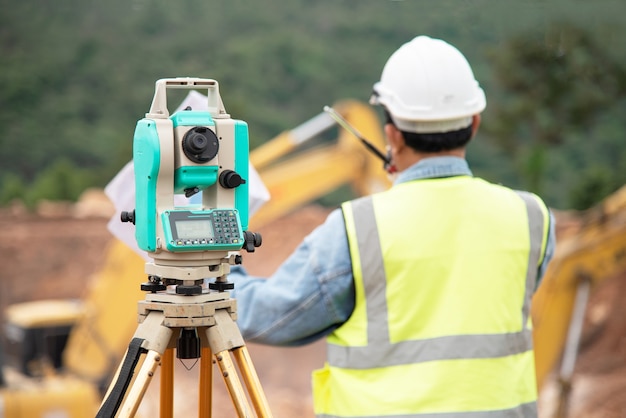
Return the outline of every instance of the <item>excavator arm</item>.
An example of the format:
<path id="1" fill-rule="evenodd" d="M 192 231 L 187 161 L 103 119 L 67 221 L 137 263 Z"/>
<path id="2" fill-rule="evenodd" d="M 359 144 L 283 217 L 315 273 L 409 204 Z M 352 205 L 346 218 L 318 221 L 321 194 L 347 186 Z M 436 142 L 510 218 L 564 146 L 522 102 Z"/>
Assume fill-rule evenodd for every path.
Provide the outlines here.
<path id="1" fill-rule="evenodd" d="M 299 153 L 296 151 L 316 138 L 323 132 L 336 126 L 335 121 L 326 113 L 321 113 L 294 129 L 283 133 L 251 152 L 250 159 L 269 191 L 271 198 L 251 219 L 251 226 L 258 227 L 292 211 L 346 184 L 351 185 L 356 195 L 365 195 L 387 189 L 391 183 L 380 158 L 372 153 L 350 132 L 340 129 L 336 140 Z M 377 148 L 385 150 L 385 143 L 377 116 L 368 105 L 355 101 L 343 101 L 334 105 L 334 109 Z"/>

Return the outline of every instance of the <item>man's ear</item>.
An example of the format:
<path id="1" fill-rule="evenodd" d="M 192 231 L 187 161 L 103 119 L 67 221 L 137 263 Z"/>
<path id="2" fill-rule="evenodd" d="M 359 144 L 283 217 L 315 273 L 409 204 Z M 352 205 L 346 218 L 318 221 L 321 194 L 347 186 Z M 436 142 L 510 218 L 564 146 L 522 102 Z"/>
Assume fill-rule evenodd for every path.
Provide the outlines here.
<path id="1" fill-rule="evenodd" d="M 389 145 L 393 151 L 397 152 L 401 150 L 405 145 L 405 141 L 401 131 L 397 129 L 395 125 L 389 123 L 384 125 L 384 131 Z"/>
<path id="2" fill-rule="evenodd" d="M 479 114 L 475 114 L 477 115 L 473 115 L 472 120 L 472 137 L 474 137 L 476 133 L 477 132 L 481 122 L 481 115 Z"/>

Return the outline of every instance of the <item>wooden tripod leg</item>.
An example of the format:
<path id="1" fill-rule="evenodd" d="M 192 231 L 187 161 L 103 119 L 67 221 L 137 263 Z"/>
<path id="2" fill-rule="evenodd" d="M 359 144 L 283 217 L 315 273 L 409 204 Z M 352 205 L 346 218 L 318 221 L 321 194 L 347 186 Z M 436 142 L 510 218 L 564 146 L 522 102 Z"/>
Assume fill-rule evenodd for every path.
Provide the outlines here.
<path id="1" fill-rule="evenodd" d="M 228 350 L 224 350 L 216 354 L 215 357 L 218 365 L 222 373 L 222 376 L 227 387 L 235 408 L 239 417 L 252 417 L 247 399 L 242 385 L 238 377 L 237 371 L 233 363 Z"/>
<path id="2" fill-rule="evenodd" d="M 233 354 L 245 383 L 249 394 L 258 417 L 267 418 L 273 417 L 270 411 L 269 404 L 262 389 L 261 384 L 246 346 L 242 346 L 234 349 Z"/>
<path id="3" fill-rule="evenodd" d="M 151 311 L 139 325 L 131 342 L 122 363 L 119 368 L 115 378 L 108 390 L 105 398 L 97 414 L 97 418 L 126 417 L 132 417 L 136 412 L 156 369 L 160 363 L 162 355 L 169 344 L 172 333 L 170 329 L 162 325 L 164 316 L 162 312 Z M 138 374 L 134 373 L 141 357 L 143 361 Z"/>
<path id="4" fill-rule="evenodd" d="M 170 373 L 170 376 L 165 378 L 170 380 L 170 386 L 173 378 L 173 357 L 167 357 L 173 354 L 165 354 L 172 338 L 172 330 L 163 324 L 165 317 L 164 312 L 154 310 L 148 312 L 144 319 L 139 325 L 135 333 L 135 339 L 140 339 L 144 341 L 142 345 L 147 351 L 144 361 L 121 407 L 119 417 L 133 417 L 135 414 L 151 380 L 154 375 L 156 368 L 160 365 L 164 355 L 166 356 L 166 367 L 165 374 Z M 168 403 L 173 405 L 173 400 Z"/>
<path id="5" fill-rule="evenodd" d="M 161 366 L 160 391 L 160 418 L 173 418 L 173 386 L 174 364 L 174 348 L 168 348 L 163 355 Z"/>
<path id="6" fill-rule="evenodd" d="M 212 374 L 213 369 L 212 358 L 212 353 L 210 347 L 202 347 L 201 351 L 200 368 L 199 395 L 199 417 L 204 418 L 211 417 L 212 409 Z"/>
<path id="7" fill-rule="evenodd" d="M 259 417 L 271 418 L 267 401 L 264 395 L 259 381 L 246 348 L 240 331 L 230 314 L 224 309 L 215 310 L 215 325 L 207 328 L 206 335 L 211 349 L 214 353 L 226 384 L 230 395 L 240 417 L 252 417 L 246 393 L 240 381 L 238 372 L 230 356 L 232 350 L 240 367 L 239 371 L 245 379 L 246 387 Z"/>
<path id="8" fill-rule="evenodd" d="M 132 386 L 120 408 L 119 418 L 129 418 L 134 417 L 141 401 L 153 376 L 156 369 L 159 365 L 161 361 L 161 355 L 155 351 L 148 351 L 140 370 Z"/>

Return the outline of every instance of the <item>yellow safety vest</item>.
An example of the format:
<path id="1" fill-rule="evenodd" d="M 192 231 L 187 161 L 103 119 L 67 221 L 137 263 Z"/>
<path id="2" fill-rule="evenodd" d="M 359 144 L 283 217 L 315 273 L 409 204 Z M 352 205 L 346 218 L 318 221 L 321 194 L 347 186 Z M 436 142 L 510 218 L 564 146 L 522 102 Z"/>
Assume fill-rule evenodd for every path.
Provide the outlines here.
<path id="1" fill-rule="evenodd" d="M 327 338 L 328 359 L 324 369 L 316 371 L 313 376 L 315 411 L 318 417 L 431 417 L 436 418 L 521 417 L 536 416 L 536 387 L 529 302 L 535 289 L 538 268 L 544 256 L 549 220 L 548 210 L 543 202 L 533 194 L 515 191 L 472 177 L 460 176 L 450 178 L 418 180 L 397 185 L 388 191 L 345 203 L 343 209 L 349 243 L 356 295 L 355 308 L 350 318 Z"/>

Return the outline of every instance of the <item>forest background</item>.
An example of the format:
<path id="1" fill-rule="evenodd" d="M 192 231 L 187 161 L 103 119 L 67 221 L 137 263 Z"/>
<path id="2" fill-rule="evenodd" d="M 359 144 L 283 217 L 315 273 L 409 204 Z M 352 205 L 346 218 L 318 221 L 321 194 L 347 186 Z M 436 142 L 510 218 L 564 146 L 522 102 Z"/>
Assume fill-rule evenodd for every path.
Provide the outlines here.
<path id="1" fill-rule="evenodd" d="M 488 97 L 480 133 L 469 147 L 468 159 L 476 176 L 540 193 L 551 207 L 584 210 L 626 182 L 626 50 L 626 3 L 622 0 L 402 0 L 254 0 L 119 0 L 97 1 L 73 0 L 0 0 L 0 206 L 19 200 L 32 207 L 41 199 L 74 200 L 88 187 L 104 187 L 132 156 L 132 140 L 135 124 L 149 109 L 157 78 L 188 76 L 217 79 L 227 112 L 249 124 L 252 149 L 319 113 L 324 105 L 349 98 L 366 102 L 386 60 L 401 44 L 422 33 L 441 38 L 457 46 L 466 55 Z M 334 198 L 347 199 L 347 190 Z"/>

